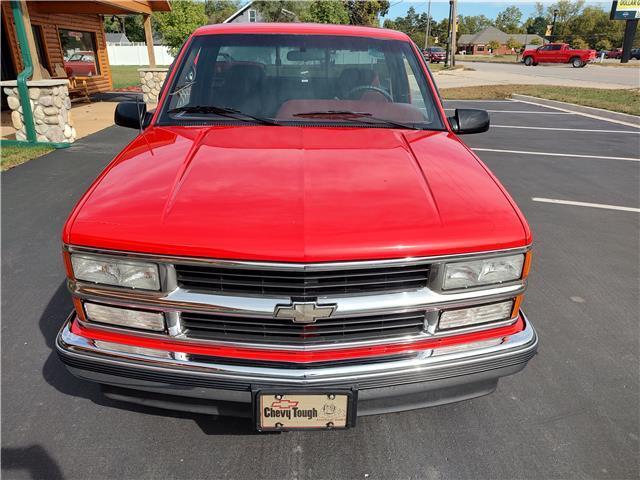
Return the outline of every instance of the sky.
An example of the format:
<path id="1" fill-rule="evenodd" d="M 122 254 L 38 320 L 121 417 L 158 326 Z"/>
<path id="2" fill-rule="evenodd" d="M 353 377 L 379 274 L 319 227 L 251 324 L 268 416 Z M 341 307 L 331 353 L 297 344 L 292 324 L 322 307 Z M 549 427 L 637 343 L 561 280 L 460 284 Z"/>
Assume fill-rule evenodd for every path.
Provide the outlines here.
<path id="1" fill-rule="evenodd" d="M 483 14 L 493 20 L 499 12 L 512 5 L 516 5 L 523 13 L 523 20 L 529 17 L 534 11 L 535 1 L 518 0 L 514 0 L 499 2 L 491 2 L 476 0 L 458 0 L 458 14 L 463 15 L 478 15 Z M 388 14 L 385 18 L 395 19 L 397 17 L 403 17 L 408 9 L 413 6 L 418 14 L 422 13 L 427 11 L 428 1 L 424 0 L 406 1 L 390 0 L 391 6 Z M 449 4 L 448 0 L 432 0 L 431 9 L 431 14 L 435 21 L 439 21 L 448 17 L 449 11 Z M 591 6 L 599 6 L 607 11 L 611 9 L 611 2 L 588 1 L 584 4 Z M 541 3 L 555 3 L 548 0 Z"/>

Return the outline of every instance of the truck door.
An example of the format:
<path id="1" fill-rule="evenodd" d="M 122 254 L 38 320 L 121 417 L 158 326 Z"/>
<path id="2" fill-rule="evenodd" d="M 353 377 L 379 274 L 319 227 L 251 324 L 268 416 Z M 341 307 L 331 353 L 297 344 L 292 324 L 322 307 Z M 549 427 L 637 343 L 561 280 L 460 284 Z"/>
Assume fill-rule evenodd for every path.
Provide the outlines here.
<path id="1" fill-rule="evenodd" d="M 549 54 L 550 60 L 548 61 L 555 63 L 564 63 L 569 60 L 565 58 L 565 54 L 564 49 L 567 48 L 567 45 L 549 45 L 550 49 Z"/>
<path id="2" fill-rule="evenodd" d="M 547 45 L 547 46 L 540 47 L 537 51 L 538 62 L 541 63 L 551 62 L 552 60 L 551 55 L 552 53 L 550 49 L 551 45 Z"/>

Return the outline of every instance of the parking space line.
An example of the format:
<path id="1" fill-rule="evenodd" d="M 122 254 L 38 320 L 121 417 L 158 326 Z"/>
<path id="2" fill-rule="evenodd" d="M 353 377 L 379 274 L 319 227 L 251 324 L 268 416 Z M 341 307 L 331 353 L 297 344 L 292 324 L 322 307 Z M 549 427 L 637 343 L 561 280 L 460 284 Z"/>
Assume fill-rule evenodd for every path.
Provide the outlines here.
<path id="1" fill-rule="evenodd" d="M 505 153 L 525 155 L 547 156 L 566 157 L 611 160 L 616 160 L 640 162 L 640 158 L 624 157 L 601 156 L 580 154 L 558 153 L 531 151 L 506 150 L 500 149 L 477 148 L 471 149 L 476 152 L 486 152 Z"/>
<path id="2" fill-rule="evenodd" d="M 537 197 L 533 197 L 531 201 L 546 203 L 567 205 L 576 206 L 595 208 L 612 210 L 625 211 L 631 212 L 640 213 L 640 208 L 629 207 L 612 205 L 573 201 L 556 199 L 545 198 Z"/>
<path id="3" fill-rule="evenodd" d="M 523 126 L 503 125 L 491 125 L 491 128 L 499 128 L 522 129 L 547 130 L 554 131 L 586 132 L 591 133 L 614 133 L 629 134 L 640 135 L 640 131 L 622 130 L 614 130 L 592 129 L 567 128 L 547 127 Z"/>
<path id="4" fill-rule="evenodd" d="M 516 110 L 490 110 L 484 110 L 490 113 L 504 113 L 527 114 L 532 114 L 553 115 L 573 115 L 573 112 L 542 112 L 538 111 Z M 457 110 L 454 108 L 445 108 L 444 111 L 452 111 Z"/>
<path id="5" fill-rule="evenodd" d="M 541 104 L 527 101 L 519 99 L 513 99 L 514 102 L 551 109 L 562 112 L 583 116 L 589 118 L 600 120 L 632 127 L 636 128 L 640 128 L 637 124 L 632 123 L 596 115 L 586 113 L 582 112 L 573 111 L 559 107 Z M 626 116 L 633 117 L 632 115 L 628 114 L 622 114 Z M 606 111 L 602 109 L 598 109 L 598 110 Z"/>
<path id="6" fill-rule="evenodd" d="M 513 100 L 508 99 L 500 100 L 493 100 L 471 99 L 456 99 L 458 100 L 450 99 L 446 99 L 445 98 L 444 103 L 463 102 L 469 102 L 490 103 L 513 103 Z"/>

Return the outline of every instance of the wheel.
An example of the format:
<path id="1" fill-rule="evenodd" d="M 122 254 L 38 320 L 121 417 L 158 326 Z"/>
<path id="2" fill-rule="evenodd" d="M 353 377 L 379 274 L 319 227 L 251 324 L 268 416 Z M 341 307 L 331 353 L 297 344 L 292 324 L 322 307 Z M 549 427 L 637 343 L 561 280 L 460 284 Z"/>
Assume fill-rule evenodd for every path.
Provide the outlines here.
<path id="1" fill-rule="evenodd" d="M 533 59 L 531 56 L 528 56 L 524 58 L 524 64 L 527 66 L 532 66 L 534 64 Z"/>
<path id="2" fill-rule="evenodd" d="M 571 59 L 570 62 L 573 68 L 581 68 L 586 65 L 585 64 L 579 57 L 575 57 Z"/>

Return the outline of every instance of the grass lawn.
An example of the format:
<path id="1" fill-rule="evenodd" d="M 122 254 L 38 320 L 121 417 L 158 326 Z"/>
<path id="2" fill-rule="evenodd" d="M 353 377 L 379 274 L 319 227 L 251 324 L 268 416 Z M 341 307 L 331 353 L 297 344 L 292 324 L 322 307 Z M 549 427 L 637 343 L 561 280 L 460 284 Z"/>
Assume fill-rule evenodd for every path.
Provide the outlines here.
<path id="1" fill-rule="evenodd" d="M 0 153 L 0 166 L 2 171 L 4 171 L 33 159 L 50 152 L 55 149 L 46 146 L 38 147 L 2 146 Z"/>
<path id="2" fill-rule="evenodd" d="M 439 90 L 444 98 L 449 100 L 460 99 L 500 99 L 509 98 L 514 93 L 561 101 L 636 115 L 640 115 L 640 89 L 623 89 L 617 90 L 553 86 L 523 85 L 498 85 L 492 86 L 451 88 Z"/>
<path id="3" fill-rule="evenodd" d="M 144 67 L 137 65 L 114 65 L 110 66 L 112 77 L 113 88 L 116 89 L 134 86 L 140 86 L 140 82 L 138 69 Z M 160 65 L 157 67 L 166 67 Z"/>

